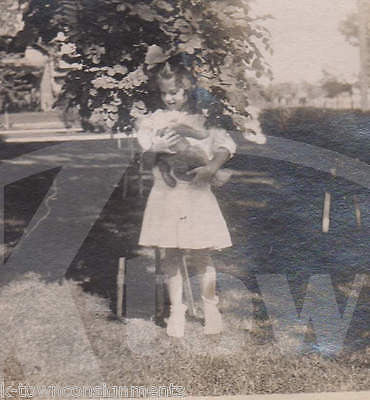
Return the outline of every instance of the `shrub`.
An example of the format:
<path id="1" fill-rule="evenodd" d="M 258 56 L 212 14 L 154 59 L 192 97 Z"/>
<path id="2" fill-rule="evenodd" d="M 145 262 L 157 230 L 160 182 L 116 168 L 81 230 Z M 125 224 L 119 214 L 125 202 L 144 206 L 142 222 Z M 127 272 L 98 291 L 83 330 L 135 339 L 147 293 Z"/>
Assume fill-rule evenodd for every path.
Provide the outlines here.
<path id="1" fill-rule="evenodd" d="M 266 135 L 276 136 L 304 142 L 336 151 L 368 163 L 370 161 L 368 150 L 370 143 L 370 112 L 363 112 L 356 110 L 341 110 L 309 108 L 291 108 L 285 109 L 281 108 L 279 109 L 268 109 L 263 112 L 260 117 L 261 124 L 263 131 Z"/>

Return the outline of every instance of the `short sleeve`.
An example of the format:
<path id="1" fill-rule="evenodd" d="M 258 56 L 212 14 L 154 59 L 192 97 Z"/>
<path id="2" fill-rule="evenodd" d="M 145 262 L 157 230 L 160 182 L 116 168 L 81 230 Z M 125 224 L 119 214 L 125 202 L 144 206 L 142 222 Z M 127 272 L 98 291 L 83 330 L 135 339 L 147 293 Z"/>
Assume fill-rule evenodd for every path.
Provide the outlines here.
<path id="1" fill-rule="evenodd" d="M 211 128 L 210 131 L 212 133 L 213 137 L 212 149 L 213 151 L 214 152 L 221 148 L 226 148 L 229 152 L 231 157 L 235 154 L 236 150 L 236 145 L 234 141 L 228 133 L 224 129 L 216 128 Z"/>
<path id="2" fill-rule="evenodd" d="M 143 116 L 136 121 L 135 126 L 135 131 L 137 138 L 139 144 L 143 151 L 144 152 L 148 151 L 151 148 L 153 136 L 155 132 L 152 125 L 151 127 L 150 125 L 147 116 Z"/>

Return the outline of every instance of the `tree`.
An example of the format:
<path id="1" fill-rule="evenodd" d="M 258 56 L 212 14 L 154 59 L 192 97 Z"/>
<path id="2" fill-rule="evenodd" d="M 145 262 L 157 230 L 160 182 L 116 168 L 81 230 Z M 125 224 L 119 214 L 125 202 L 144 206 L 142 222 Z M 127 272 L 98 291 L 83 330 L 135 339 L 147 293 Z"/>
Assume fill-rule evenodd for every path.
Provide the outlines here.
<path id="1" fill-rule="evenodd" d="M 339 29 L 349 43 L 354 46 L 359 46 L 359 17 L 358 13 L 350 13 L 346 18 L 346 19 L 341 22 L 339 26 Z"/>
<path id="2" fill-rule="evenodd" d="M 258 77 L 271 73 L 263 57 L 263 51 L 270 49 L 268 31 L 260 24 L 261 18 L 251 16 L 250 0 L 101 0 L 28 0 L 28 6 L 24 16 L 25 28 L 23 37 L 29 37 L 45 46 L 56 46 L 63 61 L 76 66 L 69 72 L 64 88 L 65 97 L 79 106 L 82 116 L 98 129 L 129 130 L 135 113 L 158 103 L 157 93 L 152 86 L 153 78 L 159 67 L 169 60 L 175 63 L 180 59 L 203 90 L 197 93 L 207 99 L 202 105 L 208 104 L 210 111 L 215 110 L 215 97 L 227 114 L 237 113 L 246 115 L 248 81 L 245 76 L 246 71 L 252 72 Z"/>
<path id="3" fill-rule="evenodd" d="M 348 83 L 339 81 L 334 78 L 326 81 L 322 84 L 322 87 L 326 94 L 326 97 L 331 98 L 335 98 L 339 96 L 341 94 L 346 93 L 350 95 L 352 95 L 352 85 Z"/>
<path id="4" fill-rule="evenodd" d="M 291 82 L 281 82 L 277 83 L 271 84 L 266 88 L 266 94 L 269 99 L 276 104 L 283 105 L 291 105 L 295 100 L 299 92 L 298 84 Z"/>
<path id="5" fill-rule="evenodd" d="M 38 109 L 39 95 L 35 88 L 38 87 L 41 79 L 42 71 L 30 66 L 26 66 L 2 65 L 0 62 L 0 81 L 1 85 L 0 90 L 0 96 L 1 100 L 0 108 L 0 112 L 4 112 L 6 110 L 11 112 L 26 111 L 33 111 Z"/>
<path id="6" fill-rule="evenodd" d="M 324 92 L 326 97 L 330 99 L 335 99 L 338 107 L 338 99 L 340 95 L 347 94 L 352 98 L 353 92 L 353 85 L 349 83 L 344 81 L 340 81 L 338 78 L 331 74 L 326 71 L 323 71 L 323 77 L 321 80 L 321 87 Z"/>
<path id="7" fill-rule="evenodd" d="M 306 99 L 308 103 L 311 103 L 317 99 L 323 96 L 323 90 L 321 85 L 319 84 L 315 84 L 308 82 L 305 81 L 301 83 L 301 90 L 303 95 Z"/>
<path id="8" fill-rule="evenodd" d="M 28 4 L 21 0 L 0 0 L 1 11 L 0 14 L 0 113 L 6 109 L 9 111 L 17 111 L 34 110 L 37 106 L 38 99 L 36 91 L 32 89 L 38 85 L 41 78 L 41 70 L 28 65 L 14 65 L 5 62 L 13 57 L 16 64 L 19 59 L 8 53 L 12 51 L 12 44 L 15 36 L 24 28 L 23 14 Z"/>
<path id="9" fill-rule="evenodd" d="M 360 63 L 360 81 L 361 103 L 361 107 L 363 110 L 367 110 L 369 106 L 368 97 L 368 92 L 370 84 L 370 3 L 366 0 L 357 0 L 357 4 L 358 12 L 350 15 L 342 23 L 340 27 L 341 32 L 345 35 L 346 38 L 351 44 L 359 47 Z"/>
<path id="10" fill-rule="evenodd" d="M 0 0 L 0 7 L 1 11 L 0 16 L 0 36 L 14 36 L 17 32 L 23 28 L 22 13 L 23 9 L 23 5 L 17 0 Z"/>

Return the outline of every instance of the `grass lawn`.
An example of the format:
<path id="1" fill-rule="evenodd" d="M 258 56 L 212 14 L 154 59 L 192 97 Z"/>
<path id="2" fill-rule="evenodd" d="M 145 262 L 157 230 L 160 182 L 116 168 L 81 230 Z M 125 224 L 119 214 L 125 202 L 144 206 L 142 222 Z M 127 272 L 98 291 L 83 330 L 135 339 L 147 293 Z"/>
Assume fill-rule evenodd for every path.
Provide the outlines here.
<path id="1" fill-rule="evenodd" d="M 331 276 L 339 309 L 344 311 L 356 273 L 368 276 L 369 194 L 366 188 L 309 168 L 254 156 L 236 155 L 229 167 L 250 172 L 250 177 L 236 177 L 216 193 L 232 235 L 233 247 L 214 256 L 221 277 L 234 276 L 233 290 L 223 290 L 220 282 L 220 309 L 225 319 L 225 333 L 212 337 L 204 336 L 201 318 L 188 318 L 185 339 L 167 338 L 165 330 L 151 322 L 152 309 L 147 301 L 154 286 L 153 253 L 137 248 L 137 243 L 146 196 L 150 188 L 150 182 L 146 183 L 143 199 L 137 197 L 137 181 L 130 182 L 128 197 L 122 200 L 122 186 L 115 190 L 79 251 L 62 282 L 49 282 L 32 274 L 22 282 L 13 282 L 4 288 L 0 301 L 0 310 L 5 320 L 13 318 L 14 308 L 10 307 L 11 299 L 33 298 L 42 300 L 29 307 L 29 314 L 44 310 L 43 330 L 38 319 L 27 318 L 31 334 L 22 336 L 21 349 L 27 349 L 30 365 L 9 349 L 6 366 L 6 381 L 21 381 L 25 379 L 34 384 L 51 384 L 44 379 L 52 373 L 47 362 L 31 369 L 32 359 L 37 360 L 41 342 L 45 351 L 55 349 L 55 342 L 50 341 L 50 326 L 56 323 L 52 316 L 59 315 L 61 304 L 67 309 L 63 293 L 71 293 L 82 321 L 82 325 L 98 364 L 103 381 L 110 385 L 182 385 L 188 395 L 205 395 L 370 390 L 370 378 L 368 372 L 370 361 L 369 330 L 370 313 L 369 302 L 369 278 L 363 285 L 341 353 L 329 357 L 319 352 L 314 330 L 308 325 L 302 352 L 289 352 L 289 341 L 299 340 L 294 334 L 287 339 L 286 346 L 274 336 L 272 326 L 256 277 L 260 274 L 277 273 L 287 277 L 296 306 L 299 310 L 304 301 L 308 280 L 314 274 L 327 274 Z M 56 171 L 51 171 L 8 185 L 6 193 L 6 243 L 8 252 L 15 246 L 30 218 L 52 181 Z M 128 270 L 127 297 L 129 318 L 124 325 L 112 318 L 115 309 L 117 265 L 119 257 L 126 257 Z M 328 235 L 321 232 L 321 217 L 324 193 L 328 189 L 332 194 L 331 226 Z M 57 327 L 66 341 L 60 344 L 66 348 L 79 345 L 72 343 L 71 325 L 65 311 L 65 320 Z M 58 374 L 52 383 L 67 383 L 73 364 L 66 354 L 64 376 Z M 356 225 L 353 201 L 356 194 L 362 213 L 362 227 Z M 89 379 L 82 370 L 73 383 L 77 384 Z M 0 338 L 0 348 L 8 347 L 9 337 Z M 144 273 L 145 279 L 136 278 Z"/>

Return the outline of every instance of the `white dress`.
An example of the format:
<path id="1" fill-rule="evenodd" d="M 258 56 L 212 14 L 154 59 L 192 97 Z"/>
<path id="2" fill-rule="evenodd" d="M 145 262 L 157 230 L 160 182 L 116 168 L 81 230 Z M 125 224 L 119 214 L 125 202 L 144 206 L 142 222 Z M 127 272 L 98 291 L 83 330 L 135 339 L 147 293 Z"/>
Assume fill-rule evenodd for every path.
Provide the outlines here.
<path id="1" fill-rule="evenodd" d="M 173 188 L 165 183 L 158 168 L 153 167 L 154 183 L 148 198 L 144 214 L 141 232 L 138 245 L 147 246 L 154 246 L 166 248 L 197 249 L 221 249 L 232 246 L 230 235 L 217 201 L 209 185 L 202 187 L 198 187 L 186 181 L 177 180 L 177 185 Z M 221 129 L 211 128 L 209 132 L 209 137 L 202 140 L 187 138 L 189 142 L 202 148 L 211 160 L 215 150 L 222 147 L 228 149 L 231 155 L 235 153 L 235 144 L 226 131 Z M 149 150 L 152 142 L 152 138 L 157 129 L 148 129 L 148 123 L 151 117 L 147 115 L 145 122 L 138 124 L 137 134 L 138 140 L 144 151 Z M 161 112 L 166 113 L 166 111 L 158 111 L 154 114 Z"/>

